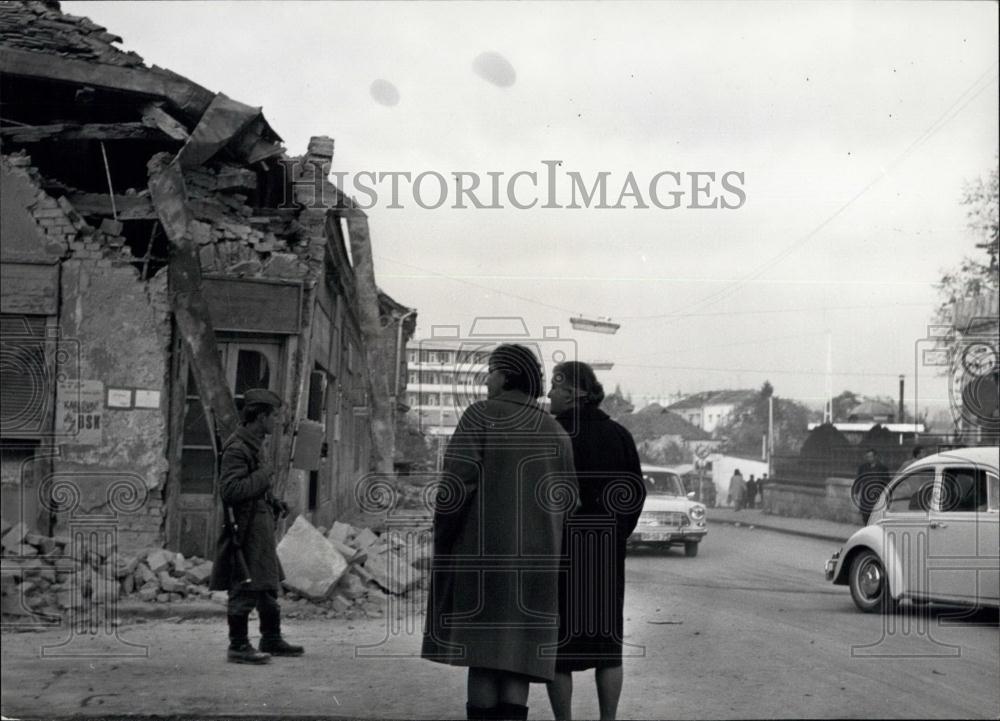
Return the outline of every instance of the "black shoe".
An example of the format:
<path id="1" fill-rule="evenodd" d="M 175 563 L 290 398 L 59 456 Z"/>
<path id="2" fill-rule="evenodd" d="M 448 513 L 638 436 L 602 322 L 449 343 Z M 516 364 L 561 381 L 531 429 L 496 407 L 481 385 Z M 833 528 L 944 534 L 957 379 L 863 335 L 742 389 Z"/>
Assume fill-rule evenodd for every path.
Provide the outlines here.
<path id="1" fill-rule="evenodd" d="M 227 652 L 227 661 L 234 663 L 253 664 L 264 664 L 269 663 L 271 658 L 270 654 L 259 652 L 248 642 L 238 647 L 230 647 Z"/>
<path id="2" fill-rule="evenodd" d="M 275 656 L 300 656 L 304 654 L 304 647 L 287 643 L 284 639 L 280 638 L 275 640 L 267 640 L 261 639 L 259 647 L 261 652 Z"/>
<path id="3" fill-rule="evenodd" d="M 503 702 L 496 707 L 496 715 L 492 718 L 499 719 L 514 720 L 519 721 L 526 720 L 528 713 L 528 706 Z"/>

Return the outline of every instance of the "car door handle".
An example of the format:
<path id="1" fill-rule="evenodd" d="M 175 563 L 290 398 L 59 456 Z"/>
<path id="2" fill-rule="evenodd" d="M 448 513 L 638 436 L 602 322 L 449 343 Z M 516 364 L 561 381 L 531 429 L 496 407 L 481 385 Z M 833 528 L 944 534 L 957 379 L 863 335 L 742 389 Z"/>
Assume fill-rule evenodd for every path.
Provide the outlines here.
<path id="1" fill-rule="evenodd" d="M 933 529 L 942 528 L 947 528 L 947 524 L 946 523 L 934 521 L 929 524 L 929 527 Z"/>

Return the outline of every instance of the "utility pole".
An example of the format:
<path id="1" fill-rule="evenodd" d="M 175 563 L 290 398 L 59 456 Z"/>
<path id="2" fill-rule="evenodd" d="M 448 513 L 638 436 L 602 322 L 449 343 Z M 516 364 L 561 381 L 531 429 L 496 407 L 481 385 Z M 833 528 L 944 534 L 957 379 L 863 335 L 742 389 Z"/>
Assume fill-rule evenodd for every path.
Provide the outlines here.
<path id="1" fill-rule="evenodd" d="M 768 473 L 769 479 L 774 476 L 773 465 L 774 435 L 773 411 L 774 407 L 774 399 L 773 394 L 768 399 L 768 444 L 767 451 Z"/>
<path id="2" fill-rule="evenodd" d="M 833 415 L 832 370 L 832 335 L 828 330 L 827 335 L 827 355 L 826 368 L 825 391 L 825 404 L 823 418 L 823 423 L 833 423 Z"/>

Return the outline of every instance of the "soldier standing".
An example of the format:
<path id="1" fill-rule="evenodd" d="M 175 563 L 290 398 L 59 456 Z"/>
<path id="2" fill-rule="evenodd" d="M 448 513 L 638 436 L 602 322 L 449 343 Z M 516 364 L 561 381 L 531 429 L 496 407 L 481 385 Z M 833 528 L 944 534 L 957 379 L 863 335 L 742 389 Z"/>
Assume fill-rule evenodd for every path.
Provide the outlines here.
<path id="1" fill-rule="evenodd" d="M 226 516 L 225 529 L 219 541 L 211 582 L 211 590 L 228 590 L 227 610 L 230 645 L 226 656 L 229 662 L 259 664 L 269 662 L 271 656 L 298 656 L 304 653 L 303 647 L 287 643 L 281 636 L 278 594 L 283 574 L 276 550 L 275 527 L 277 518 L 288 511 L 288 505 L 271 494 L 274 472 L 272 466 L 261 458 L 261 447 L 266 436 L 273 432 L 281 401 L 277 395 L 267 389 L 252 389 L 245 392 L 241 417 L 242 423 L 223 446 L 220 475 L 220 494 Z M 249 614 L 255 607 L 259 613 L 261 638 L 259 651 L 250 644 L 248 634 Z"/>

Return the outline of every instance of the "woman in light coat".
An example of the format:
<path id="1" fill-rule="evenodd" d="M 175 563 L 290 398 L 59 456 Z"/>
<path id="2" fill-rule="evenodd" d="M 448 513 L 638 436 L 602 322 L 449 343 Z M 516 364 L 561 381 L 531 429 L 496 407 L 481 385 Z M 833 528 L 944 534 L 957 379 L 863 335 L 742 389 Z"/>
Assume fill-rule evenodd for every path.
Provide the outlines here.
<path id="1" fill-rule="evenodd" d="M 564 430 L 535 401 L 542 392 L 542 370 L 531 350 L 521 345 L 501 345 L 490 355 L 487 400 L 472 404 L 463 414 L 447 449 L 434 517 L 434 552 L 422 657 L 434 661 L 468 668 L 467 718 L 526 719 L 529 682 L 550 682 L 555 676 L 555 653 L 559 632 L 559 569 L 564 519 L 577 500 L 572 448 Z"/>
<path id="2" fill-rule="evenodd" d="M 742 510 L 745 501 L 746 487 L 745 481 L 739 469 L 735 469 L 733 476 L 731 478 L 729 489 L 729 497 L 736 511 Z"/>

